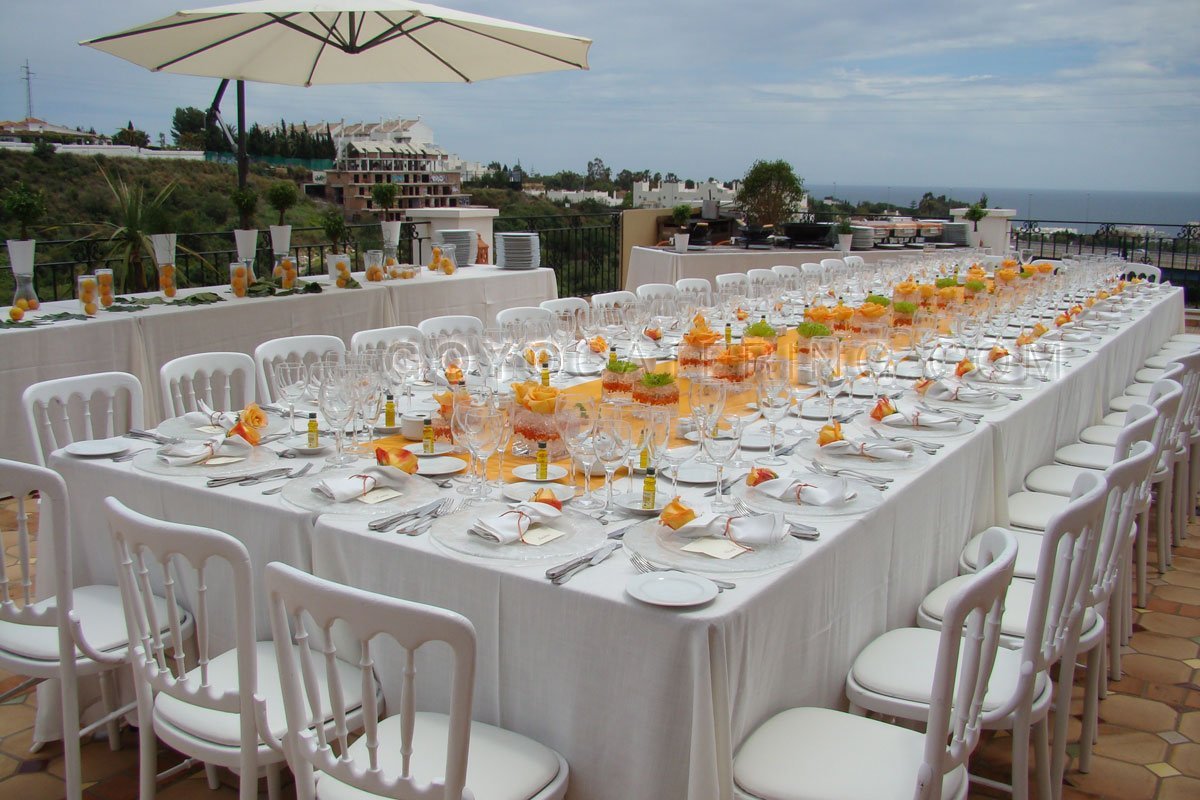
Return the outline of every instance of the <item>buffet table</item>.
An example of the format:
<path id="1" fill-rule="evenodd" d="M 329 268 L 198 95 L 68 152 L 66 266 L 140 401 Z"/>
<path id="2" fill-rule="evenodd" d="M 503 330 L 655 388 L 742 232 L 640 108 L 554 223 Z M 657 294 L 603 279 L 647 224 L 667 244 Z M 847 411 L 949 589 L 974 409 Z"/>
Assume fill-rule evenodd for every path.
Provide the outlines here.
<path id="1" fill-rule="evenodd" d="M 744 273 L 753 268 L 769 268 L 776 265 L 798 266 L 808 262 L 818 263 L 825 258 L 840 258 L 845 254 L 833 250 L 771 249 L 761 250 L 725 246 L 679 253 L 670 248 L 634 246 L 631 251 L 624 289 L 635 292 L 638 286 L 650 283 L 674 283 L 683 278 L 706 278 L 715 286 L 716 275 L 728 273 Z M 854 252 L 869 262 L 885 259 L 891 259 L 906 255 L 913 257 L 921 255 L 920 251 L 909 252 L 881 250 Z"/>
<path id="2" fill-rule="evenodd" d="M 362 290 L 338 290 L 322 277 L 323 293 L 259 298 L 233 298 L 228 286 L 179 290 L 179 299 L 200 292 L 216 292 L 228 301 L 202 306 L 151 306 L 139 312 L 102 312 L 87 321 L 66 320 L 35 328 L 0 331 L 0 373 L 6 376 L 0 389 L 0 415 L 13 422 L 0 431 L 0 456 L 32 461 L 33 453 L 24 425 L 20 401 L 24 388 L 38 381 L 104 371 L 123 371 L 136 375 L 143 385 L 147 426 L 162 420 L 158 372 L 161 365 L 177 357 L 200 352 L 235 351 L 252 354 L 256 346 L 272 338 L 313 333 L 335 334 L 347 342 L 359 330 L 398 325 L 415 325 L 429 317 L 451 314 L 474 315 L 490 325 L 499 309 L 535 305 L 558 296 L 553 269 L 515 270 L 475 265 L 448 276 L 423 271 L 417 279 L 369 283 L 357 274 Z M 46 303 L 26 320 L 63 311 L 78 313 L 80 304 L 73 300 Z"/>
<path id="3" fill-rule="evenodd" d="M 1023 399 L 984 413 L 984 423 L 953 439 L 923 467 L 898 472 L 881 505 L 860 516 L 821 519 L 819 541 L 803 542 L 799 559 L 772 573 L 736 578 L 737 587 L 692 610 L 667 609 L 635 602 L 623 589 L 635 570 L 621 552 L 562 587 L 545 581 L 545 563 L 528 566 L 458 555 L 439 543 L 439 531 L 469 523 L 470 511 L 439 520 L 431 533 L 417 537 L 370 532 L 364 520 L 305 512 L 255 488 L 204 489 L 202 478 L 166 478 L 138 471 L 127 463 L 77 459 L 59 452 L 51 459 L 70 487 L 76 527 L 75 575 L 79 582 L 112 581 L 111 553 L 100 504 L 108 494 L 147 514 L 224 529 L 248 545 L 258 575 L 263 564 L 276 559 L 350 585 L 457 610 L 473 622 L 478 639 L 474 718 L 528 735 L 563 753 L 571 767 L 570 798 L 732 797 L 731 758 L 741 740 L 771 714 L 792 705 L 841 706 L 846 670 L 863 645 L 885 630 L 912 623 L 918 602 L 932 587 L 955 574 L 960 548 L 971 535 L 1005 519 L 1006 498 L 1026 473 L 1102 414 L 1105 399 L 1119 393 L 1148 354 L 1182 326 L 1182 291 L 1166 290 L 1118 331 L 1078 354 L 1048 383 L 1030 382 Z M 447 672 L 438 656 L 423 653 L 416 664 L 420 707 L 444 711 Z M 393 704 L 399 699 L 402 660 L 386 646 L 375 654 L 385 694 Z M 219 647 L 231 644 L 234 608 L 211 607 Z M 39 703 L 39 740 L 52 737 L 52 703 Z M 680 485 L 684 500 L 703 508 L 705 487 Z M 261 595 L 256 615 L 260 637 L 268 631 Z M 210 598 L 229 597 L 212 580 Z"/>

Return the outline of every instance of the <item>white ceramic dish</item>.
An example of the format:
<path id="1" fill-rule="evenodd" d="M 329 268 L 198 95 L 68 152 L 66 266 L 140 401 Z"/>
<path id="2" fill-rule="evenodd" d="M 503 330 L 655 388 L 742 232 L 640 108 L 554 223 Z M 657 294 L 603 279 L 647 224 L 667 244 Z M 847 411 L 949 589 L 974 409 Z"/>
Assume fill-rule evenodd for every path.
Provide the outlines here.
<path id="1" fill-rule="evenodd" d="M 718 594 L 717 586 L 712 581 L 702 577 L 675 571 L 637 574 L 626 583 L 626 592 L 639 601 L 654 605 L 669 607 L 695 607 L 711 602 Z"/>
<path id="2" fill-rule="evenodd" d="M 522 502 L 530 500 L 537 491 L 548 488 L 560 502 L 565 502 L 573 498 L 576 492 L 575 487 L 562 484 L 521 481 L 512 483 L 504 484 L 503 491 L 504 497 L 514 502 Z"/>
<path id="3" fill-rule="evenodd" d="M 86 440 L 77 441 L 67 445 L 62 450 L 70 455 L 85 458 L 113 457 L 128 452 L 131 445 L 129 440 L 118 437 L 108 439 Z"/>
<path id="4" fill-rule="evenodd" d="M 516 477 L 528 482 L 547 482 L 560 480 L 568 474 L 567 469 L 559 465 L 553 464 L 547 465 L 547 476 L 544 481 L 540 481 L 537 477 L 537 464 L 526 464 L 517 467 L 512 470 L 512 474 Z"/>

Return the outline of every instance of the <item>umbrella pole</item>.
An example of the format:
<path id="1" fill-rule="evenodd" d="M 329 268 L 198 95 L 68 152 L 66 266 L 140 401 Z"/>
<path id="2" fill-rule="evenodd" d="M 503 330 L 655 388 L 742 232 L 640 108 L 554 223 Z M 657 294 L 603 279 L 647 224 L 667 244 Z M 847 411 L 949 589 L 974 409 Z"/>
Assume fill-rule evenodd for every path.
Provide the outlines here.
<path id="1" fill-rule="evenodd" d="M 239 79 L 237 83 L 238 142 L 237 150 L 238 188 L 245 188 L 247 184 L 248 172 L 248 158 L 246 146 L 245 94 L 245 88 L 244 81 Z"/>

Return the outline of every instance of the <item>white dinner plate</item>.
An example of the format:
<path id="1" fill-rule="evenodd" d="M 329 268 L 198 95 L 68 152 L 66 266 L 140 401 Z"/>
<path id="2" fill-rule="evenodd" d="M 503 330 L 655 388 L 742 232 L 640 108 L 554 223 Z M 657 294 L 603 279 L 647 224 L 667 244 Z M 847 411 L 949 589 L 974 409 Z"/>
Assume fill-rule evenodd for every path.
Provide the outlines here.
<path id="1" fill-rule="evenodd" d="M 820 397 L 815 397 L 804 402 L 801 411 L 797 412 L 794 406 L 791 413 L 807 420 L 828 421 L 828 402 Z M 843 398 L 835 400 L 834 407 L 835 418 L 839 418 L 859 409 L 862 405 L 847 399 Z"/>
<path id="2" fill-rule="evenodd" d="M 832 453 L 818 446 L 815 437 L 810 437 L 801 442 L 794 454 L 805 460 L 814 460 L 835 468 L 849 468 L 871 473 L 896 473 L 921 468 L 928 463 L 931 457 L 918 447 L 914 447 L 911 458 L 899 461 L 873 460 L 862 456 L 846 453 Z M 860 440 L 871 441 L 872 437 L 864 434 Z M 849 437 L 858 441 L 858 436 Z"/>
<path id="3" fill-rule="evenodd" d="M 163 421 L 156 429 L 160 435 L 188 440 L 204 440 L 220 434 L 213 431 L 205 431 L 199 430 L 188 423 L 183 416 L 177 416 Z M 288 432 L 289 421 L 287 417 L 282 417 L 271 414 L 267 414 L 268 423 L 265 429 L 259 429 L 261 437 L 265 437 Z M 306 426 L 307 421 L 297 414 L 297 426 Z"/>
<path id="4" fill-rule="evenodd" d="M 524 464 L 513 469 L 512 474 L 516 477 L 526 481 L 535 482 L 542 482 L 537 477 L 537 464 Z M 544 482 L 556 481 L 566 476 L 568 473 L 567 469 L 559 465 L 553 464 L 547 465 L 547 476 Z"/>
<path id="5" fill-rule="evenodd" d="M 642 556 L 652 564 L 672 569 L 680 569 L 705 575 L 736 575 L 759 574 L 792 564 L 803 555 L 805 544 L 795 537 L 785 536 L 779 541 L 765 545 L 759 545 L 731 559 L 720 559 L 682 549 L 695 540 L 680 536 L 653 517 L 628 528 L 622 540 L 627 549 Z"/>
<path id="6" fill-rule="evenodd" d="M 529 501 L 537 491 L 544 489 L 550 489 L 559 501 L 564 502 L 573 498 L 576 492 L 575 487 L 563 484 L 521 481 L 504 484 L 503 489 L 504 497 L 515 502 L 522 502 Z"/>
<path id="7" fill-rule="evenodd" d="M 132 460 L 134 467 L 148 473 L 172 477 L 200 477 L 213 478 L 260 472 L 278 465 L 278 454 L 269 448 L 259 446 L 251 449 L 245 458 L 232 463 L 216 465 L 198 464 L 179 466 L 172 466 L 158 459 L 157 448 L 145 450 L 137 454 Z"/>
<path id="8" fill-rule="evenodd" d="M 717 585 L 706 578 L 676 571 L 644 573 L 633 576 L 626 584 L 628 594 L 638 600 L 649 604 L 670 607 L 692 607 L 706 604 L 714 599 L 718 593 Z"/>
<path id="9" fill-rule="evenodd" d="M 669 466 L 663 470 L 663 475 L 669 479 L 677 480 L 681 483 L 702 485 L 717 483 L 717 465 L 689 461 L 677 468 L 673 465 Z M 674 477 L 677 471 L 678 477 Z"/>
<path id="10" fill-rule="evenodd" d="M 468 462 L 453 456 L 425 456 L 418 459 L 418 465 L 417 474 L 424 476 L 438 476 L 454 474 L 467 470 Z"/>
<path id="11" fill-rule="evenodd" d="M 376 434 L 393 435 L 401 433 L 402 429 L 401 425 L 388 426 L 380 424 L 378 424 L 374 427 L 374 431 Z"/>
<path id="12" fill-rule="evenodd" d="M 882 504 L 882 492 L 862 481 L 847 478 L 847 494 L 844 502 L 824 506 L 798 504 L 794 499 L 777 499 L 746 485 L 744 480 L 735 482 L 731 492 L 746 502 L 751 507 L 765 512 L 782 514 L 801 518 L 850 516 L 864 513 Z M 797 475 L 802 481 L 803 475 Z"/>
<path id="13" fill-rule="evenodd" d="M 489 501 L 482 505 L 472 506 L 464 512 L 437 520 L 430 531 L 430 538 L 440 546 L 457 553 L 490 560 L 512 563 L 546 562 L 559 563 L 594 551 L 606 541 L 605 529 L 595 518 L 569 508 L 564 509 L 561 516 L 548 524 L 566 534 L 539 546 L 524 543 L 519 541 L 505 544 L 487 540 L 468 531 L 477 519 L 501 514 L 511 510 L 507 502 Z"/>
<path id="14" fill-rule="evenodd" d="M 120 455 L 128 451 L 131 447 L 129 440 L 117 437 L 107 439 L 87 440 L 76 441 L 66 445 L 63 449 L 67 454 L 78 457 L 89 458 L 108 457 Z"/>
<path id="15" fill-rule="evenodd" d="M 770 449 L 770 438 L 768 429 L 756 429 L 743 434 L 741 442 L 741 449 L 752 451 L 766 451 Z M 793 437 L 788 437 L 781 431 L 777 431 L 775 437 L 775 444 L 777 449 L 785 447 L 796 443 L 797 439 Z"/>
<path id="16" fill-rule="evenodd" d="M 642 501 L 642 492 L 637 491 L 614 495 L 614 502 L 622 509 L 642 516 L 656 516 L 671 502 L 670 492 L 656 491 L 654 507 L 650 509 L 643 508 Z"/>
<path id="17" fill-rule="evenodd" d="M 432 452 L 428 453 L 424 452 L 424 442 L 418 442 L 407 445 L 403 448 L 420 458 L 427 458 L 441 456 L 454 451 L 455 446 L 447 442 L 441 441 L 434 441 Z"/>
<path id="18" fill-rule="evenodd" d="M 308 511 L 354 517 L 374 517 L 399 513 L 424 505 L 443 496 L 436 484 L 424 478 L 417 476 L 406 482 L 399 496 L 371 505 L 353 499 L 345 502 L 336 502 L 324 494 L 314 491 L 314 487 L 323 480 L 343 478 L 361 473 L 361 468 L 351 467 L 308 475 L 285 482 L 280 496 L 288 503 Z"/>

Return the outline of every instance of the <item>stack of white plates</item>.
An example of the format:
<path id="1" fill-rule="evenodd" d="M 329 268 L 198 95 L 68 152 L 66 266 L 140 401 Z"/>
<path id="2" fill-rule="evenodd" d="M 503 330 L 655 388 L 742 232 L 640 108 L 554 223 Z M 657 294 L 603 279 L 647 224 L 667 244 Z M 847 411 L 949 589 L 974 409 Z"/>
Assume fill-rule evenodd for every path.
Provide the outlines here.
<path id="1" fill-rule="evenodd" d="M 477 254 L 477 232 L 473 229 L 447 229 L 434 232 L 434 241 L 435 245 L 450 244 L 455 245 L 455 258 L 456 266 L 460 268 L 466 266 L 475 264 Z"/>
<path id="2" fill-rule="evenodd" d="M 968 244 L 968 236 L 970 223 L 964 222 L 946 222 L 942 224 L 942 241 L 948 243 L 956 244 L 964 246 Z"/>
<path id="3" fill-rule="evenodd" d="M 865 225 L 855 225 L 852 229 L 852 240 L 851 245 L 852 249 L 870 249 L 874 247 L 875 243 L 875 233 L 873 228 Z"/>
<path id="4" fill-rule="evenodd" d="M 533 269 L 540 266 L 540 242 L 538 233 L 519 232 L 499 233 L 494 234 L 496 253 L 495 264 L 505 269 Z"/>

